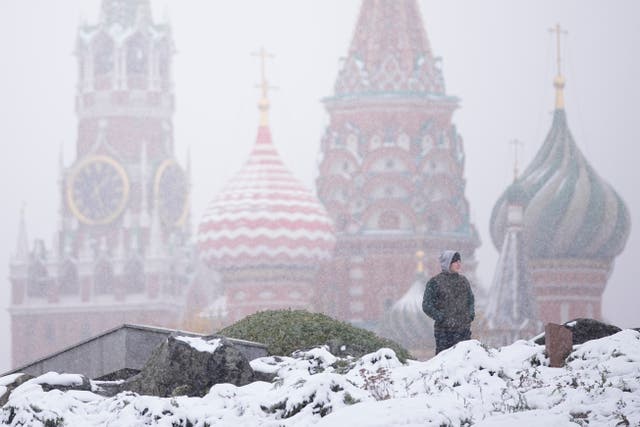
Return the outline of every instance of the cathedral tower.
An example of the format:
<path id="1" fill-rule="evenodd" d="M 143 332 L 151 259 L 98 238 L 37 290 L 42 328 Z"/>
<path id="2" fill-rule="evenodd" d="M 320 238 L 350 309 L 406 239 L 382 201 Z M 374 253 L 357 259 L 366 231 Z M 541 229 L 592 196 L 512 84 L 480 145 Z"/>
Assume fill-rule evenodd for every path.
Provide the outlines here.
<path id="1" fill-rule="evenodd" d="M 630 218 L 626 205 L 613 188 L 598 175 L 577 146 L 569 129 L 564 102 L 564 90 L 565 80 L 561 73 L 559 47 L 558 49 L 558 73 L 554 81 L 556 92 L 556 103 L 551 127 L 544 142 L 531 163 L 518 180 L 521 191 L 521 202 L 524 209 L 522 236 L 525 247 L 540 321 L 562 323 L 571 319 L 583 317 L 602 319 L 601 306 L 602 296 L 616 256 L 622 252 L 630 231 Z M 490 229 L 494 245 L 499 249 L 509 241 L 505 237 L 509 232 L 510 188 L 497 201 L 492 213 Z M 559 45 L 560 27 L 556 29 Z"/>
<path id="2" fill-rule="evenodd" d="M 77 138 L 74 162 L 67 168 L 61 161 L 59 182 L 60 190 L 59 226 L 52 247 L 48 249 L 40 239 L 30 253 L 19 243 L 11 262 L 13 365 L 17 366 L 119 324 L 130 322 L 169 326 L 176 325 L 181 314 L 188 259 L 185 246 L 189 232 L 188 174 L 175 160 L 172 119 L 174 108 L 171 63 L 174 48 L 169 25 L 153 23 L 149 0 L 122 1 L 102 0 L 99 23 L 79 27 L 75 51 L 78 62 L 78 80 L 76 96 Z"/>
<path id="3" fill-rule="evenodd" d="M 452 114 L 458 106 L 458 99 L 446 94 L 440 62 L 432 53 L 416 0 L 363 0 L 349 52 L 336 79 L 334 94 L 324 100 L 330 121 L 321 141 L 321 157 L 317 182 L 318 195 L 336 224 L 337 244 L 332 266 L 323 276 L 328 290 L 324 302 L 325 312 L 372 329 L 377 328 L 385 313 L 406 291 L 413 280 L 415 252 L 423 250 L 426 256 L 425 275 L 440 272 L 437 260 L 440 251 L 451 248 L 461 252 L 467 274 L 473 278 L 475 270 L 474 253 L 479 244 L 477 232 L 470 222 L 468 202 L 465 197 L 464 154 L 462 139 L 452 123 Z"/>

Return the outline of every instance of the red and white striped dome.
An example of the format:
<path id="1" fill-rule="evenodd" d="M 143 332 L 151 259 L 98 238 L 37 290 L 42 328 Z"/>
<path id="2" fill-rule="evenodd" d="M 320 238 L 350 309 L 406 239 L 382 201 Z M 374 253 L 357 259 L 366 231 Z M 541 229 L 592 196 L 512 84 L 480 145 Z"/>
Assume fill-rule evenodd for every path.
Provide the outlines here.
<path id="1" fill-rule="evenodd" d="M 200 223 L 197 237 L 201 259 L 212 268 L 221 269 L 258 266 L 316 267 L 317 263 L 330 257 L 335 243 L 335 237 L 332 223 L 325 209 L 316 197 L 297 180 L 285 166 L 272 142 L 269 127 L 262 124 L 258 130 L 257 141 L 246 163 L 238 173 L 210 203 Z"/>

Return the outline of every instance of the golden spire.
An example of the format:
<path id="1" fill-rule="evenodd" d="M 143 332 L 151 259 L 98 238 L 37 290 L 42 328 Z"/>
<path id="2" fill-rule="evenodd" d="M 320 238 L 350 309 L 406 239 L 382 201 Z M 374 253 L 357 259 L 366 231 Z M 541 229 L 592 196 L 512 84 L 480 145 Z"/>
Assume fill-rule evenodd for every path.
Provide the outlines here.
<path id="1" fill-rule="evenodd" d="M 419 273 L 423 273 L 424 271 L 423 256 L 424 258 L 425 252 L 421 250 L 416 251 L 416 255 L 417 259 L 418 259 L 416 272 Z"/>
<path id="2" fill-rule="evenodd" d="M 270 105 L 268 98 L 268 89 L 275 89 L 275 87 L 269 86 L 266 77 L 265 68 L 266 58 L 274 58 L 274 55 L 267 53 L 264 47 L 262 47 L 259 52 L 252 53 L 252 56 L 256 56 L 260 57 L 261 63 L 261 84 L 255 87 L 261 88 L 261 98 L 258 104 L 258 106 L 260 113 L 260 126 L 268 126 L 268 113 Z"/>
<path id="3" fill-rule="evenodd" d="M 556 98 L 555 109 L 564 109 L 564 98 L 563 91 L 565 84 L 565 80 L 561 72 L 561 57 L 560 40 L 561 34 L 567 34 L 567 31 L 561 29 L 559 22 L 554 28 L 548 29 L 552 33 L 556 33 L 557 63 L 557 74 L 554 80 L 554 86 L 556 89 Z"/>
<path id="4" fill-rule="evenodd" d="M 518 176 L 518 147 L 522 147 L 524 144 L 523 142 L 516 139 L 512 140 L 508 142 L 514 146 L 514 182 L 517 180 Z"/>

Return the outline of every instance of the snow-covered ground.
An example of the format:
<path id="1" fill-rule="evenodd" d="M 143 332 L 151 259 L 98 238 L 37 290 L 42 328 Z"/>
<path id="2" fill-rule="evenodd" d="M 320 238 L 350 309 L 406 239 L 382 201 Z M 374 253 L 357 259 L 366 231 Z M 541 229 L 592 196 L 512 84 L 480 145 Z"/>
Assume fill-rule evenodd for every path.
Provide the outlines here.
<path id="1" fill-rule="evenodd" d="M 426 362 L 410 361 L 402 364 L 391 350 L 383 349 L 356 360 L 338 359 L 322 347 L 283 358 L 269 357 L 253 360 L 254 369 L 278 374 L 272 383 L 257 382 L 241 387 L 225 384 L 216 385 L 202 398 L 177 397 L 165 398 L 142 396 L 126 392 L 107 398 L 88 391 L 43 391 L 40 383 L 76 384 L 82 380 L 73 375 L 50 373 L 28 381 L 15 389 L 0 415 L 0 423 L 16 426 L 42 426 L 46 425 L 85 426 L 296 426 L 483 426 L 640 426 L 640 332 L 624 330 L 614 335 L 575 346 L 564 368 L 550 368 L 542 347 L 523 340 L 499 349 L 488 349 L 475 340 L 463 342 Z M 0 377 L 0 396 L 15 377 Z"/>

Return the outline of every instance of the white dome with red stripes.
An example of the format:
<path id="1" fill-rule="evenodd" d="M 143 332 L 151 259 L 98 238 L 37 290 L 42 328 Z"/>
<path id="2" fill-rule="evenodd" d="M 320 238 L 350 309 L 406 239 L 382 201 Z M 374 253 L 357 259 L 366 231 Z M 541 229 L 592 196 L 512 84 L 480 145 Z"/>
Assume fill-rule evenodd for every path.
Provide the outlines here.
<path id="1" fill-rule="evenodd" d="M 259 127 L 256 143 L 246 163 L 238 173 L 210 203 L 203 216 L 197 235 L 200 257 L 210 267 L 218 269 L 258 266 L 270 266 L 315 267 L 317 263 L 330 257 L 335 243 L 335 237 L 332 223 L 325 209 L 316 197 L 307 189 L 287 170 L 271 140 L 269 128 L 264 125 Z"/>

